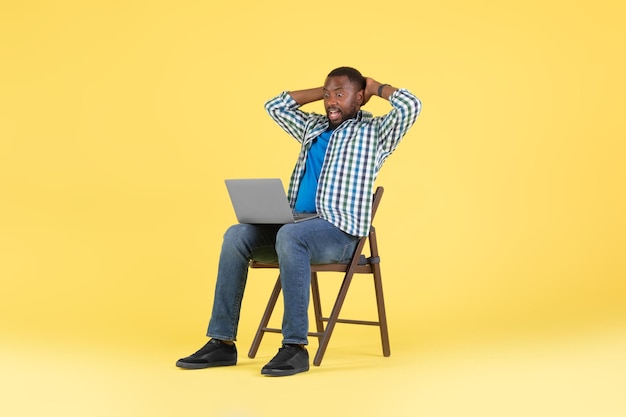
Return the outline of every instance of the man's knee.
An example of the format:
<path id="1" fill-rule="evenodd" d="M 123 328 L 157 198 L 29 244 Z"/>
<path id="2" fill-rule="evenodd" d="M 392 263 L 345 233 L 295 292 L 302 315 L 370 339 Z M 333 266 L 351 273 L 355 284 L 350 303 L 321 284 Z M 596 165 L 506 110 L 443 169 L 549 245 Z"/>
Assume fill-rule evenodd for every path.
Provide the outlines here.
<path id="1" fill-rule="evenodd" d="M 252 225 L 246 224 L 234 224 L 227 229 L 223 237 L 223 241 L 225 245 L 235 246 L 242 242 L 245 242 L 248 238 L 248 237 L 253 235 L 254 231 Z"/>
<path id="2" fill-rule="evenodd" d="M 305 244 L 306 246 L 306 237 L 301 233 L 302 228 L 298 228 L 298 224 L 284 224 L 279 230 L 276 236 L 276 250 L 279 252 L 283 252 L 292 248 L 295 246 Z"/>
<path id="3" fill-rule="evenodd" d="M 284 241 L 287 242 L 292 239 L 297 234 L 296 231 L 296 224 L 286 224 L 279 228 L 276 236 L 277 244 Z"/>

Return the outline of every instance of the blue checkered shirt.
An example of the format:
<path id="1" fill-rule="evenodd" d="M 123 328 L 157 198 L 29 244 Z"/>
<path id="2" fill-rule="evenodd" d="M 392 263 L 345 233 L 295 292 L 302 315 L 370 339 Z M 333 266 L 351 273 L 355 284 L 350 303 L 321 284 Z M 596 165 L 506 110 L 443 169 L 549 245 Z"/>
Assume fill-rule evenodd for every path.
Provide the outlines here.
<path id="1" fill-rule="evenodd" d="M 360 110 L 355 118 L 344 121 L 332 134 L 320 175 L 316 197 L 316 208 L 320 216 L 347 233 L 356 236 L 364 236 L 368 234 L 371 226 L 371 209 L 373 186 L 378 173 L 387 157 L 395 150 L 401 140 L 416 120 L 421 110 L 421 101 L 404 88 L 394 92 L 389 99 L 393 110 L 383 116 L 375 117 L 367 111 Z M 288 195 L 290 203 L 294 206 L 305 167 L 305 163 L 312 141 L 330 126 L 326 115 L 305 112 L 299 109 L 299 105 L 286 91 L 264 104 L 267 112 L 278 125 L 301 143 L 301 150 L 290 180 Z"/>

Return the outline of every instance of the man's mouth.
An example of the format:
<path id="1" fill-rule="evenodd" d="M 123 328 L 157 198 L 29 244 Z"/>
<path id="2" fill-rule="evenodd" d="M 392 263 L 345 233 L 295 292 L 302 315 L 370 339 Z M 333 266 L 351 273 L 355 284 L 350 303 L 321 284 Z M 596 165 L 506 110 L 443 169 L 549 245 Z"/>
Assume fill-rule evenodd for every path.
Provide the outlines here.
<path id="1" fill-rule="evenodd" d="M 341 118 L 341 112 L 339 109 L 335 108 L 328 108 L 327 111 L 327 115 L 330 121 L 334 121 L 332 122 L 339 121 Z"/>

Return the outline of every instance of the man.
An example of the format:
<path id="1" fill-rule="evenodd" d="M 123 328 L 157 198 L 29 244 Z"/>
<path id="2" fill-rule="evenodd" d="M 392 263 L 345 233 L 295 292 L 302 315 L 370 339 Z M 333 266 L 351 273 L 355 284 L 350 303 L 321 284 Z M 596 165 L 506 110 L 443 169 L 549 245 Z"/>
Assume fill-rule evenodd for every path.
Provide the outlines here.
<path id="1" fill-rule="evenodd" d="M 279 262 L 284 304 L 282 329 L 283 346 L 278 353 L 260 372 L 265 375 L 284 376 L 309 371 L 309 356 L 305 347 L 308 343 L 308 312 L 311 264 L 347 262 L 354 252 L 359 237 L 367 235 L 371 224 L 371 198 L 375 179 L 384 161 L 396 148 L 401 139 L 414 123 L 421 110 L 421 102 L 409 92 L 362 76 L 355 68 L 341 67 L 330 72 L 322 87 L 283 93 L 267 102 L 266 110 L 277 124 L 301 143 L 301 150 L 292 175 L 287 196 L 295 212 L 318 212 L 318 218 L 294 224 L 278 225 L 238 224 L 230 227 L 225 234 L 220 257 L 213 308 L 207 334 L 211 339 L 197 352 L 176 362 L 177 367 L 192 369 L 235 365 L 237 360 L 236 339 L 241 303 L 247 278 L 249 261 Z M 374 95 L 390 101 L 393 109 L 384 116 L 376 117 L 360 108 Z M 303 112 L 299 107 L 323 99 L 326 115 Z"/>

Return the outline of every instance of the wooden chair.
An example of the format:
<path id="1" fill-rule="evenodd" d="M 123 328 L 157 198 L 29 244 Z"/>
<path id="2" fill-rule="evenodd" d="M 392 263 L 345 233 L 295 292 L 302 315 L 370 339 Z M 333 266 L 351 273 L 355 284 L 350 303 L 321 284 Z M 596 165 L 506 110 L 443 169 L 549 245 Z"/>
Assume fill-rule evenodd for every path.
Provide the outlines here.
<path id="1" fill-rule="evenodd" d="M 336 324 L 340 323 L 376 326 L 380 328 L 383 356 L 390 357 L 390 349 L 381 277 L 380 263 L 375 230 L 372 226 L 368 235 L 360 238 L 351 261 L 346 264 L 339 263 L 315 265 L 311 265 L 311 295 L 317 332 L 309 332 L 309 336 L 318 338 L 319 344 L 313 363 L 316 367 L 320 365 Z M 378 315 L 378 321 L 353 320 L 338 318 L 345 299 L 350 285 L 355 274 L 369 274 L 373 275 Z M 343 280 L 329 317 L 323 317 L 318 282 L 318 272 L 339 272 L 344 274 Z M 279 275 L 270 297 L 248 354 L 251 359 L 255 357 L 263 336 L 266 332 L 281 333 L 281 329 L 267 327 L 281 291 L 281 284 Z M 373 195 L 372 216 L 373 220 L 384 191 L 383 187 L 378 187 Z M 278 269 L 279 265 L 275 263 L 264 263 L 251 261 L 250 268 L 269 268 Z M 369 257 L 364 256 L 363 252 L 366 242 L 369 242 Z"/>

